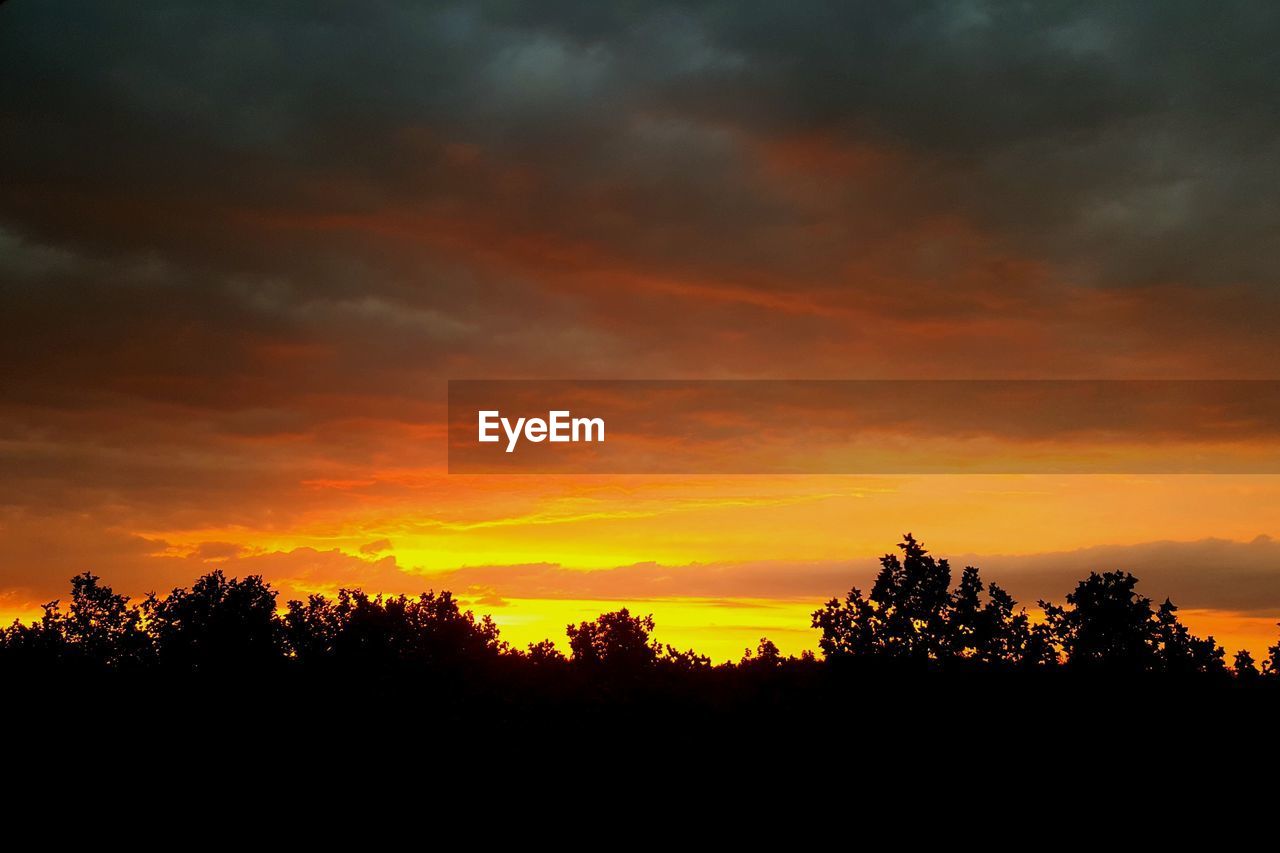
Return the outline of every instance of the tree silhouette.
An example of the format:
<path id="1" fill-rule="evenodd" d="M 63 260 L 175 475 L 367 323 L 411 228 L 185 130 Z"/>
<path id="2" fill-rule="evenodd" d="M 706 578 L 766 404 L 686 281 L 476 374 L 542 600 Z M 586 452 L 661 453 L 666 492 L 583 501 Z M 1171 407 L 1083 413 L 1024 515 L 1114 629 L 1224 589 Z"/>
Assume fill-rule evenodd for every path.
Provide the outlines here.
<path id="1" fill-rule="evenodd" d="M 3 632 L 3 659 L 9 666 L 17 666 L 34 671 L 50 670 L 67 659 L 66 649 L 67 643 L 64 631 L 65 620 L 59 608 L 59 599 L 42 605 L 42 615 L 39 620 L 30 624 L 24 624 L 15 620 L 12 626 Z"/>
<path id="2" fill-rule="evenodd" d="M 782 665 L 784 659 L 777 645 L 767 638 L 761 638 L 755 651 L 749 648 L 744 650 L 744 654 L 740 661 L 739 666 L 769 669 Z"/>
<path id="3" fill-rule="evenodd" d="M 489 661 L 504 649 L 496 626 L 488 615 L 478 620 L 471 611 L 463 611 L 450 592 L 425 592 L 415 599 L 402 595 L 389 598 L 371 597 L 362 591 L 342 589 L 335 602 L 314 594 L 305 603 L 291 599 L 283 621 L 285 637 L 295 656 L 304 663 L 373 666 L 389 666 L 399 662 L 438 667 Z"/>
<path id="4" fill-rule="evenodd" d="M 1225 650 L 1217 645 L 1212 636 L 1202 639 L 1195 637 L 1176 617 L 1177 608 L 1167 597 L 1156 613 L 1154 635 L 1159 670 L 1171 674 L 1182 675 L 1196 673 L 1225 672 L 1226 667 L 1224 660 Z"/>
<path id="5" fill-rule="evenodd" d="M 61 630 L 66 642 L 66 652 L 82 662 L 99 668 L 139 666 L 149 661 L 153 653 L 151 638 L 142 630 L 140 611 L 128 606 L 128 598 L 99 583 L 98 577 L 86 572 L 72 579 L 72 595 L 68 614 L 61 621 Z"/>
<path id="6" fill-rule="evenodd" d="M 1065 652 L 1069 665 L 1076 668 L 1100 668 L 1134 671 L 1151 669 L 1156 659 L 1152 642 L 1153 616 L 1150 600 L 1135 593 L 1136 578 L 1125 572 L 1095 573 L 1077 585 L 1076 590 L 1066 596 L 1067 607 L 1040 602 L 1053 635 Z"/>
<path id="7" fill-rule="evenodd" d="M 813 615 L 813 626 L 822 630 L 821 648 L 828 657 L 855 656 L 874 656 L 923 662 L 949 656 L 947 624 L 951 573 L 946 559 L 936 561 L 909 532 L 898 546 L 904 555 L 887 554 L 881 558 L 881 569 L 868 597 L 864 598 L 859 588 L 852 588 L 843 602 L 833 599 Z"/>
<path id="8" fill-rule="evenodd" d="M 1262 674 L 1272 679 L 1280 678 L 1280 639 L 1276 644 L 1268 648 L 1269 657 L 1263 661 Z"/>
<path id="9" fill-rule="evenodd" d="M 546 639 L 528 645 L 527 651 L 523 653 L 526 660 L 537 666 L 557 666 L 562 665 L 568 661 L 551 640 Z"/>
<path id="10" fill-rule="evenodd" d="M 344 616 L 324 595 L 312 594 L 306 601 L 290 600 L 287 605 L 288 609 L 283 618 L 283 629 L 288 647 L 298 661 L 309 665 L 322 665 L 327 660 L 331 660 L 336 654 L 338 638 L 344 627 Z"/>
<path id="11" fill-rule="evenodd" d="M 1280 642 L 1270 648 L 1260 674 L 1250 653 L 1238 651 L 1229 670 L 1214 637 L 1198 638 L 1178 619 L 1178 609 L 1168 598 L 1158 607 L 1136 591 L 1137 579 L 1124 571 L 1092 573 L 1068 594 L 1062 606 L 1040 601 L 1046 619 L 1035 624 L 1000 585 L 984 582 L 977 567 L 966 567 L 952 590 L 950 566 L 907 533 L 895 554 L 885 554 L 869 596 L 853 588 L 843 600 L 832 599 L 811 615 L 827 663 L 807 652 L 800 658 L 787 657 L 766 637 L 735 662 L 715 666 L 708 656 L 657 642 L 653 615 L 636 616 L 624 608 L 568 627 L 569 659 L 549 639 L 511 650 L 490 617 L 477 618 L 446 591 L 386 597 L 352 589 L 290 601 L 284 614 L 277 611 L 277 592 L 258 575 L 235 580 L 216 570 L 163 597 L 151 593 L 137 606 L 87 572 L 72 578 L 68 608 L 50 601 L 37 621 L 0 630 L 0 672 L 46 678 L 63 666 L 69 675 L 161 672 L 272 675 L 256 684 L 341 672 L 377 674 L 375 685 L 399 683 L 430 690 L 436 703 L 492 701 L 513 689 L 559 702 L 567 697 L 653 701 L 766 701 L 784 704 L 788 689 L 816 690 L 813 674 L 822 670 L 843 685 L 857 670 L 829 664 L 847 659 L 868 659 L 957 672 L 1055 670 L 1054 684 L 1076 672 L 1157 673 L 1180 677 L 1234 674 L 1236 683 L 1268 688 L 1280 680 Z"/>
<path id="12" fill-rule="evenodd" d="M 276 615 L 276 592 L 258 576 L 228 579 L 218 570 L 199 578 L 190 589 L 178 588 L 162 599 L 151 593 L 142 604 L 142 611 L 154 640 L 160 664 L 182 670 L 224 672 L 256 670 L 281 661 L 284 651 L 284 635 Z"/>
<path id="13" fill-rule="evenodd" d="M 1084 670 L 1123 672 L 1155 671 L 1176 674 L 1225 672 L 1224 650 L 1217 646 L 1212 637 L 1201 639 L 1194 636 L 1176 619 L 1176 607 L 1167 599 L 1156 612 L 1152 610 L 1151 600 L 1135 592 L 1137 578 L 1126 572 L 1094 573 L 1078 584 L 1076 590 L 1066 596 L 1067 607 L 1041 602 L 1052 637 L 1063 650 L 1071 667 Z"/>
<path id="14" fill-rule="evenodd" d="M 1016 602 L 999 585 L 984 586 L 978 569 L 967 566 L 955 591 L 949 591 L 951 572 L 947 559 L 935 560 L 909 532 L 899 546 L 903 557 L 890 553 L 881 558 L 881 569 L 867 598 L 855 586 L 842 601 L 834 598 L 813 614 L 812 625 L 822 631 L 820 646 L 827 658 L 866 657 L 939 664 L 965 661 L 993 665 L 1014 665 L 1029 660 L 1039 663 L 1051 660 L 1049 644 L 1031 628 L 1025 612 L 1015 612 Z"/>
<path id="15" fill-rule="evenodd" d="M 959 585 L 952 595 L 947 626 L 950 656 L 981 664 L 1005 666 L 1025 663 L 1040 664 L 1052 662 L 1052 655 L 1048 654 L 1048 645 L 1038 633 L 1033 631 L 1025 611 L 1015 611 L 1016 602 L 1003 588 L 992 582 L 986 589 L 987 600 L 982 600 L 984 586 L 977 567 L 965 567 Z"/>
<path id="16" fill-rule="evenodd" d="M 658 663 L 666 668 L 688 673 L 712 669 L 712 662 L 710 658 L 691 649 L 682 651 L 671 645 L 665 645 L 658 659 Z"/>
<path id="17" fill-rule="evenodd" d="M 641 617 L 631 615 L 627 608 L 602 614 L 593 621 L 584 621 L 575 627 L 572 623 L 567 628 L 573 662 L 579 666 L 608 668 L 621 671 L 632 671 L 651 666 L 657 662 L 661 646 L 649 638 L 655 626 L 652 614 Z"/>
<path id="18" fill-rule="evenodd" d="M 1234 674 L 1243 682 L 1250 682 L 1258 677 L 1259 673 L 1252 655 L 1246 650 L 1238 650 L 1234 656 L 1233 669 Z"/>

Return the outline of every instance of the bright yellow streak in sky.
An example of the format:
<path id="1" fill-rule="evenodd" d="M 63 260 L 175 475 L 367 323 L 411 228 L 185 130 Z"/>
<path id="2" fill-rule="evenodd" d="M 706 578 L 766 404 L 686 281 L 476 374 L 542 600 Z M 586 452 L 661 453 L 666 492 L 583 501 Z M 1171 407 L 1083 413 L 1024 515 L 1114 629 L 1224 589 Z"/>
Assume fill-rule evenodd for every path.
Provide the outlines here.
<path id="1" fill-rule="evenodd" d="M 544 639 L 553 639 L 560 651 L 569 654 L 565 626 L 595 619 L 601 613 L 627 608 L 634 615 L 653 614 L 656 624 L 654 639 L 683 651 L 692 649 L 711 658 L 714 663 L 740 659 L 746 647 L 755 650 L 762 636 L 771 639 L 784 654 L 799 654 L 804 650 L 817 651 L 818 632 L 810 627 L 810 615 L 821 602 L 782 602 L 745 599 L 723 600 L 694 599 L 604 600 L 510 599 L 501 607 L 473 604 L 467 605 L 478 614 L 489 614 L 499 626 L 502 638 L 518 649 Z"/>
<path id="2" fill-rule="evenodd" d="M 1280 537 L 1280 476 L 954 475 L 878 478 L 836 476 L 683 478 L 669 477 L 517 477 L 461 478 L 456 487 L 446 474 L 429 489 L 402 493 L 395 502 L 356 508 L 349 501 L 274 530 L 234 529 L 152 530 L 141 534 L 187 548 L 209 540 L 231 542 L 269 552 L 304 547 L 358 553 L 362 544 L 390 538 L 399 566 L 429 573 L 463 566 L 550 562 L 573 568 L 599 568 L 651 561 L 675 565 L 694 562 L 845 559 L 885 553 L 909 530 L 940 554 L 1014 554 L 1066 550 L 1097 545 L 1215 537 L 1247 541 L 1262 533 Z"/>

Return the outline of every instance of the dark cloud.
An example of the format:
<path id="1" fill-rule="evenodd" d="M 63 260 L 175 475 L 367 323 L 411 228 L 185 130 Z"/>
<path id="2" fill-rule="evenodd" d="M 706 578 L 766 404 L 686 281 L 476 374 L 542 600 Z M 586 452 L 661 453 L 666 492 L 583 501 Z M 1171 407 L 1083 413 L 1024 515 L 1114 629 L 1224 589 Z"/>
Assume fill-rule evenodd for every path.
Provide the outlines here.
<path id="1" fill-rule="evenodd" d="M 383 538 L 366 543 L 360 547 L 360 553 L 367 556 L 375 555 L 385 551 L 391 550 L 393 546 L 389 539 Z"/>
<path id="2" fill-rule="evenodd" d="M 1088 344 L 1099 369 L 1145 357 L 1195 326 L 1202 359 L 1229 340 L 1268 353 L 1274 320 L 1276 124 L 1275 11 L 1264 4 L 956 4 L 380 4 L 347 8 L 177 3 L 108 9 L 91 4 L 9 4 L 0 36 L 1 154 L 11 167 L 1 197 L 5 363 L 28 384 L 45 388 L 130 380 L 130 393 L 191 397 L 193 386 L 146 375 L 161 363 L 209 396 L 297 389 L 310 373 L 263 362 L 261 340 L 326 347 L 325 383 L 411 386 L 423 375 L 493 372 L 503 363 L 553 375 L 582 361 L 605 376 L 640 362 L 652 376 L 680 369 L 751 375 L 789 358 L 827 372 L 854 357 L 871 372 L 893 369 L 882 344 L 853 341 L 877 326 L 930 315 L 953 326 L 993 314 L 1035 326 L 1050 357 L 1036 360 L 1043 371 L 1072 356 L 1091 327 L 1105 340 Z M 1137 298 L 1131 315 L 1126 301 L 1080 317 L 1078 285 L 1233 285 L 1206 310 L 1192 296 L 1160 290 Z M 954 340 L 978 373 L 997 370 L 1029 343 L 1008 331 L 957 327 Z M 875 160 L 863 169 L 828 168 L 862 155 Z M 921 354 L 920 365 L 936 364 L 940 341 Z M 1217 355 L 1238 370 L 1246 355 Z"/>
<path id="3" fill-rule="evenodd" d="M 1129 571 L 1141 579 L 1139 592 L 1158 602 L 1168 597 L 1181 607 L 1237 611 L 1280 612 L 1280 541 L 1262 534 L 1248 543 L 1215 538 L 1191 542 L 1165 541 L 1122 546 L 1101 545 L 1071 551 L 1021 556 L 961 556 L 955 563 L 974 562 L 983 568 L 985 574 L 1028 602 L 1041 598 L 1061 602 L 1063 596 L 1073 588 L 1075 581 L 1094 571 Z"/>
<path id="4" fill-rule="evenodd" d="M 242 244 L 224 217 L 245 209 L 373 211 L 408 202 L 446 215 L 499 202 L 513 219 L 533 214 L 553 228 L 610 244 L 613 251 L 691 264 L 710 253 L 726 264 L 754 251 L 741 235 L 763 236 L 803 214 L 753 184 L 740 140 L 822 133 L 840 144 L 886 147 L 906 158 L 890 197 L 859 197 L 856 184 L 834 194 L 849 207 L 892 216 L 901 196 L 935 212 L 976 217 L 1014 240 L 1078 265 L 1084 253 L 1104 282 L 1268 279 L 1277 269 L 1267 241 L 1278 215 L 1269 187 L 1276 175 L 1277 61 L 1271 48 L 1280 18 L 1270 5 L 1014 3 L 837 4 L 761 2 L 602 7 L 598 4 L 361 4 L 360 8 L 176 4 L 109 9 L 85 5 L 16 4 L 5 10 L 5 159 L 18 166 L 3 209 L 21 224 L 110 248 L 162 239 L 213 264 L 224 254 L 265 267 L 296 262 L 291 252 Z M 107 202 L 124 217 L 90 209 Z"/>
<path id="5" fill-rule="evenodd" d="M 207 562 L 212 561 L 225 560 L 239 555 L 245 551 L 244 547 L 234 543 L 220 542 L 203 542 L 194 550 L 193 555 L 198 558 Z"/>

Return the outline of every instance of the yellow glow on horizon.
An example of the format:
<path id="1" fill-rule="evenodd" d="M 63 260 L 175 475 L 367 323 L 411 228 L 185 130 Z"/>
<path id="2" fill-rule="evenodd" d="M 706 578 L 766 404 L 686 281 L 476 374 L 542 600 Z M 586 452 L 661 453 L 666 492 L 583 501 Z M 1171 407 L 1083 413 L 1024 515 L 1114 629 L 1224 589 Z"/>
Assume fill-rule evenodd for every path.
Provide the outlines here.
<path id="1" fill-rule="evenodd" d="M 531 643 L 551 638 L 562 652 L 568 654 L 567 625 L 592 620 L 603 613 L 626 608 L 635 616 L 653 614 L 655 621 L 654 639 L 682 651 L 692 649 L 711 658 L 714 663 L 740 659 L 747 647 L 754 651 L 762 636 L 771 639 L 784 654 L 799 654 L 805 650 L 817 652 L 818 632 L 810 627 L 810 615 L 821 603 L 743 599 L 718 600 L 689 598 L 634 600 L 507 599 L 498 607 L 477 603 L 467 605 L 478 615 L 490 615 L 499 626 L 502 638 L 521 650 Z"/>
<path id="2" fill-rule="evenodd" d="M 1280 477 L 1256 475 L 1021 475 L 621 477 L 452 476 L 438 472 L 367 503 L 345 490 L 330 504 L 318 504 L 267 525 L 138 530 L 136 534 L 168 545 L 155 556 L 191 562 L 177 565 L 184 584 L 219 564 L 190 558 L 204 542 L 241 546 L 244 557 L 283 555 L 305 547 L 345 561 L 342 574 L 330 576 L 323 560 L 299 575 L 282 562 L 267 575 L 291 595 L 307 589 L 330 591 L 341 585 L 410 593 L 443 586 L 437 575 L 463 567 L 550 564 L 582 572 L 650 562 L 668 566 L 766 561 L 855 561 L 873 572 L 876 557 L 892 549 L 906 531 L 914 532 L 936 556 L 1034 554 L 1096 546 L 1215 537 L 1247 542 L 1262 534 L 1280 537 Z M 662 642 L 697 650 L 716 659 L 736 659 L 765 634 L 790 654 L 816 645 L 808 615 L 821 601 L 711 601 L 677 595 L 655 601 L 525 598 L 496 581 L 492 590 L 507 606 L 475 605 L 476 612 L 490 612 L 515 645 L 548 638 L 563 644 L 565 625 L 620 607 L 655 613 Z M 1275 640 L 1274 625 L 1240 614 L 1184 611 L 1231 648 L 1247 646 L 1256 656 Z M 33 603 L 12 602 L 9 609 L 25 618 L 39 615 Z M 1161 601 L 1164 591 L 1146 588 L 1144 592 Z M 388 539 L 391 547 L 361 548 Z M 258 571 L 247 562 L 231 571 Z"/>
<path id="3" fill-rule="evenodd" d="M 775 559 L 804 560 L 842 559 L 884 553 L 908 530 L 917 533 L 937 554 L 1020 554 L 1170 539 L 1225 538 L 1247 541 L 1261 534 L 1280 535 L 1280 477 L 1172 475 L 1156 476 L 932 475 L 894 478 L 840 477 L 726 477 L 690 480 L 669 477 L 593 478 L 531 478 L 495 476 L 508 489 L 505 499 L 475 502 L 462 492 L 428 498 L 408 492 L 397 505 L 364 510 L 347 505 L 303 516 L 278 529 L 220 528 L 145 531 L 138 534 L 167 542 L 180 551 L 207 542 L 231 542 L 257 553 L 305 547 L 356 554 L 369 542 L 388 538 L 401 568 L 428 573 L 469 565 L 501 565 L 550 562 L 570 568 L 598 568 L 652 561 L 667 564 Z M 482 484 L 490 495 L 495 483 Z"/>

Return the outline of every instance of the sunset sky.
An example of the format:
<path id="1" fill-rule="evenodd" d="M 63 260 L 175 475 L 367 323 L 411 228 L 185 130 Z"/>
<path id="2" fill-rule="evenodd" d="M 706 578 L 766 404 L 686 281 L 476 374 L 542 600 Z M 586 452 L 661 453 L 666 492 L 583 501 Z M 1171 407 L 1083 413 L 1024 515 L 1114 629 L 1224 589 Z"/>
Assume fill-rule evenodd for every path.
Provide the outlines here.
<path id="1" fill-rule="evenodd" d="M 955 565 L 976 564 L 1025 604 L 1062 597 L 1088 570 L 1133 570 L 1148 597 L 1175 600 L 1190 627 L 1262 658 L 1280 633 L 1280 476 L 1272 474 L 596 475 L 448 474 L 445 383 L 450 379 L 1280 379 L 1280 6 L 1258 3 L 608 3 L 102 4 L 13 0 L 0 7 L 0 620 L 31 618 L 85 569 L 130 596 L 169 590 L 213 569 L 266 576 L 288 598 L 350 586 L 392 593 L 451 588 L 515 643 L 564 638 L 564 625 L 622 605 L 656 616 L 659 640 L 727 659 L 767 634 L 787 653 L 817 647 L 807 616 L 823 600 L 870 581 L 878 558 L 910 531 Z"/>

